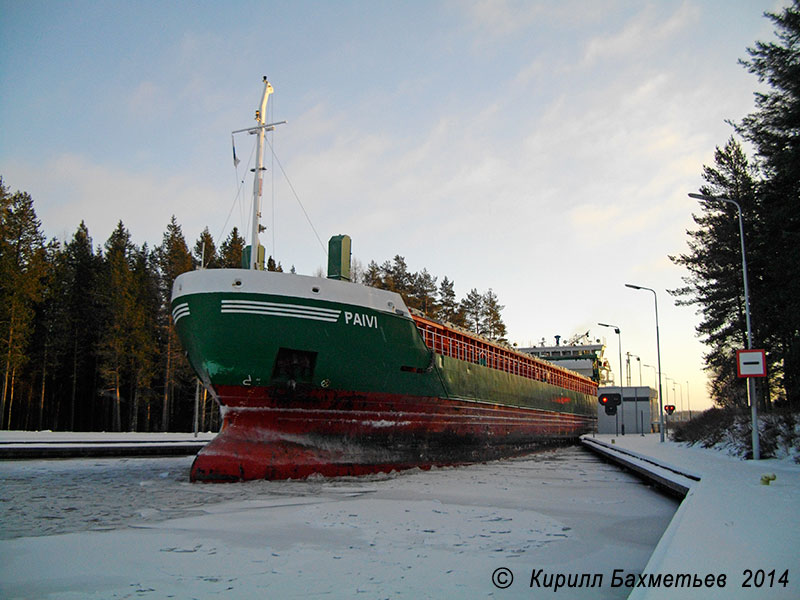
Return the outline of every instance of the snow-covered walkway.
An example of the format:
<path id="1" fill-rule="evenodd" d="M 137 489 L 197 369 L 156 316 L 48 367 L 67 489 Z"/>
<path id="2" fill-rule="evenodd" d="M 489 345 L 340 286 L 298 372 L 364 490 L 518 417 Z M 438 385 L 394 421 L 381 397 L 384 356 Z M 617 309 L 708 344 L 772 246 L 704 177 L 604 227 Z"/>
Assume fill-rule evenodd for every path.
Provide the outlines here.
<path id="1" fill-rule="evenodd" d="M 744 461 L 718 451 L 669 442 L 661 443 L 658 434 L 616 436 L 608 435 L 586 436 L 587 441 L 600 443 L 609 451 L 622 450 L 621 457 L 627 461 L 638 461 L 640 467 L 684 483 L 690 489 L 644 569 L 644 580 L 636 578 L 630 599 L 720 598 L 767 599 L 800 599 L 800 466 L 787 460 Z M 665 585 L 667 576 L 676 577 L 685 573 L 703 580 L 701 587 Z M 761 483 L 763 475 L 775 476 L 768 486 Z"/>

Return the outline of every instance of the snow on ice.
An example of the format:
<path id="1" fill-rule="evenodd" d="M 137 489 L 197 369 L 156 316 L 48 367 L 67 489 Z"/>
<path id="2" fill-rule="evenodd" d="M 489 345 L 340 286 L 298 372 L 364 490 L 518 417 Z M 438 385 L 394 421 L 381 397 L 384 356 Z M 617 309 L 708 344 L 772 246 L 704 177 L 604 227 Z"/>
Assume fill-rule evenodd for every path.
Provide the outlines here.
<path id="1" fill-rule="evenodd" d="M 553 573 L 604 573 L 604 588 L 559 590 L 556 598 L 624 598 L 630 590 L 608 586 L 613 569 L 641 572 L 678 505 L 636 479 L 575 446 L 487 464 L 362 477 L 217 485 L 188 483 L 190 457 L 170 458 L 0 461 L 2 538 L 0 542 L 0 595 L 4 598 L 376 598 L 534 598 L 529 582 L 533 568 Z M 516 580 L 508 589 L 500 589 L 491 582 L 493 572 L 506 567 Z"/>
<path id="2" fill-rule="evenodd" d="M 658 436 L 615 437 L 613 446 L 697 477 L 680 506 L 628 474 L 574 446 L 518 458 L 468 466 L 360 477 L 215 485 L 188 483 L 189 457 L 0 461 L 0 598 L 491 598 L 667 598 L 800 598 L 797 578 L 800 571 L 800 466 L 788 460 L 743 461 L 716 451 L 658 442 Z M 638 584 L 638 576 L 657 578 L 683 574 L 725 576 L 726 586 L 695 587 L 612 585 L 614 573 Z M 554 576 L 602 575 L 602 587 L 553 587 Z M 769 486 L 761 483 L 762 475 L 776 474 Z M 596 436 L 610 446 L 612 436 Z"/>

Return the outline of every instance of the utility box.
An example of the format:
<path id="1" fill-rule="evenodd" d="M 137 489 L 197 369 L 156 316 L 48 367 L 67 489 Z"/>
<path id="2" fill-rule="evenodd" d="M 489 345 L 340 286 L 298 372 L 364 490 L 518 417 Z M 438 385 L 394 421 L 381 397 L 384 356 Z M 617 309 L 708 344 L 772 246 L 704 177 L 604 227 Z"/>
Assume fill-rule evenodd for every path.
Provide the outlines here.
<path id="1" fill-rule="evenodd" d="M 328 261 L 328 278 L 333 279 L 347 281 L 351 281 L 351 239 L 347 234 L 334 236 L 329 240 Z"/>
<path id="2" fill-rule="evenodd" d="M 658 430 L 658 394 L 656 390 L 645 386 L 629 387 L 607 386 L 598 388 L 598 433 L 610 434 L 621 433 L 629 434 L 650 433 Z M 621 398 L 621 402 L 613 408 L 617 409 L 609 414 L 608 408 L 609 402 L 603 403 L 603 397 Z"/>

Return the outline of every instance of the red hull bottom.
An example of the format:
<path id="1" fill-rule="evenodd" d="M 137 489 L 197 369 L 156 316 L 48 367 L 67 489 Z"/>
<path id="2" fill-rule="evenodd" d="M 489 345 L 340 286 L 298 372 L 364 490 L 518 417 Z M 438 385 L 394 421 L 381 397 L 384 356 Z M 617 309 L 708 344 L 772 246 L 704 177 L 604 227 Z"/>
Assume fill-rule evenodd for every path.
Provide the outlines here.
<path id="1" fill-rule="evenodd" d="M 319 390 L 308 391 L 261 388 L 220 388 L 216 390 L 225 405 L 223 427 L 219 435 L 198 454 L 191 469 L 191 481 L 238 481 L 254 479 L 294 479 L 316 474 L 327 476 L 358 475 L 404 469 L 465 464 L 518 455 L 572 439 L 591 430 L 595 419 L 587 416 L 455 400 Z"/>

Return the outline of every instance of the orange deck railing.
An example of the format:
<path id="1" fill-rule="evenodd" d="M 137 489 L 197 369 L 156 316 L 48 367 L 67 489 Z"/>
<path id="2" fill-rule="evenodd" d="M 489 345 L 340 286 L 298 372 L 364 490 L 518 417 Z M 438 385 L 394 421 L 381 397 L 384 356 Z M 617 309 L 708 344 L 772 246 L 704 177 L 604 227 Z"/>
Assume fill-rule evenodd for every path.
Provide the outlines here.
<path id="1" fill-rule="evenodd" d="M 452 329 L 437 322 L 418 315 L 412 315 L 427 346 L 438 354 L 481 365 L 531 379 L 548 383 L 581 393 L 592 395 L 597 395 L 597 383 L 590 379 L 574 372 L 511 349 L 500 346 L 464 331 Z"/>

